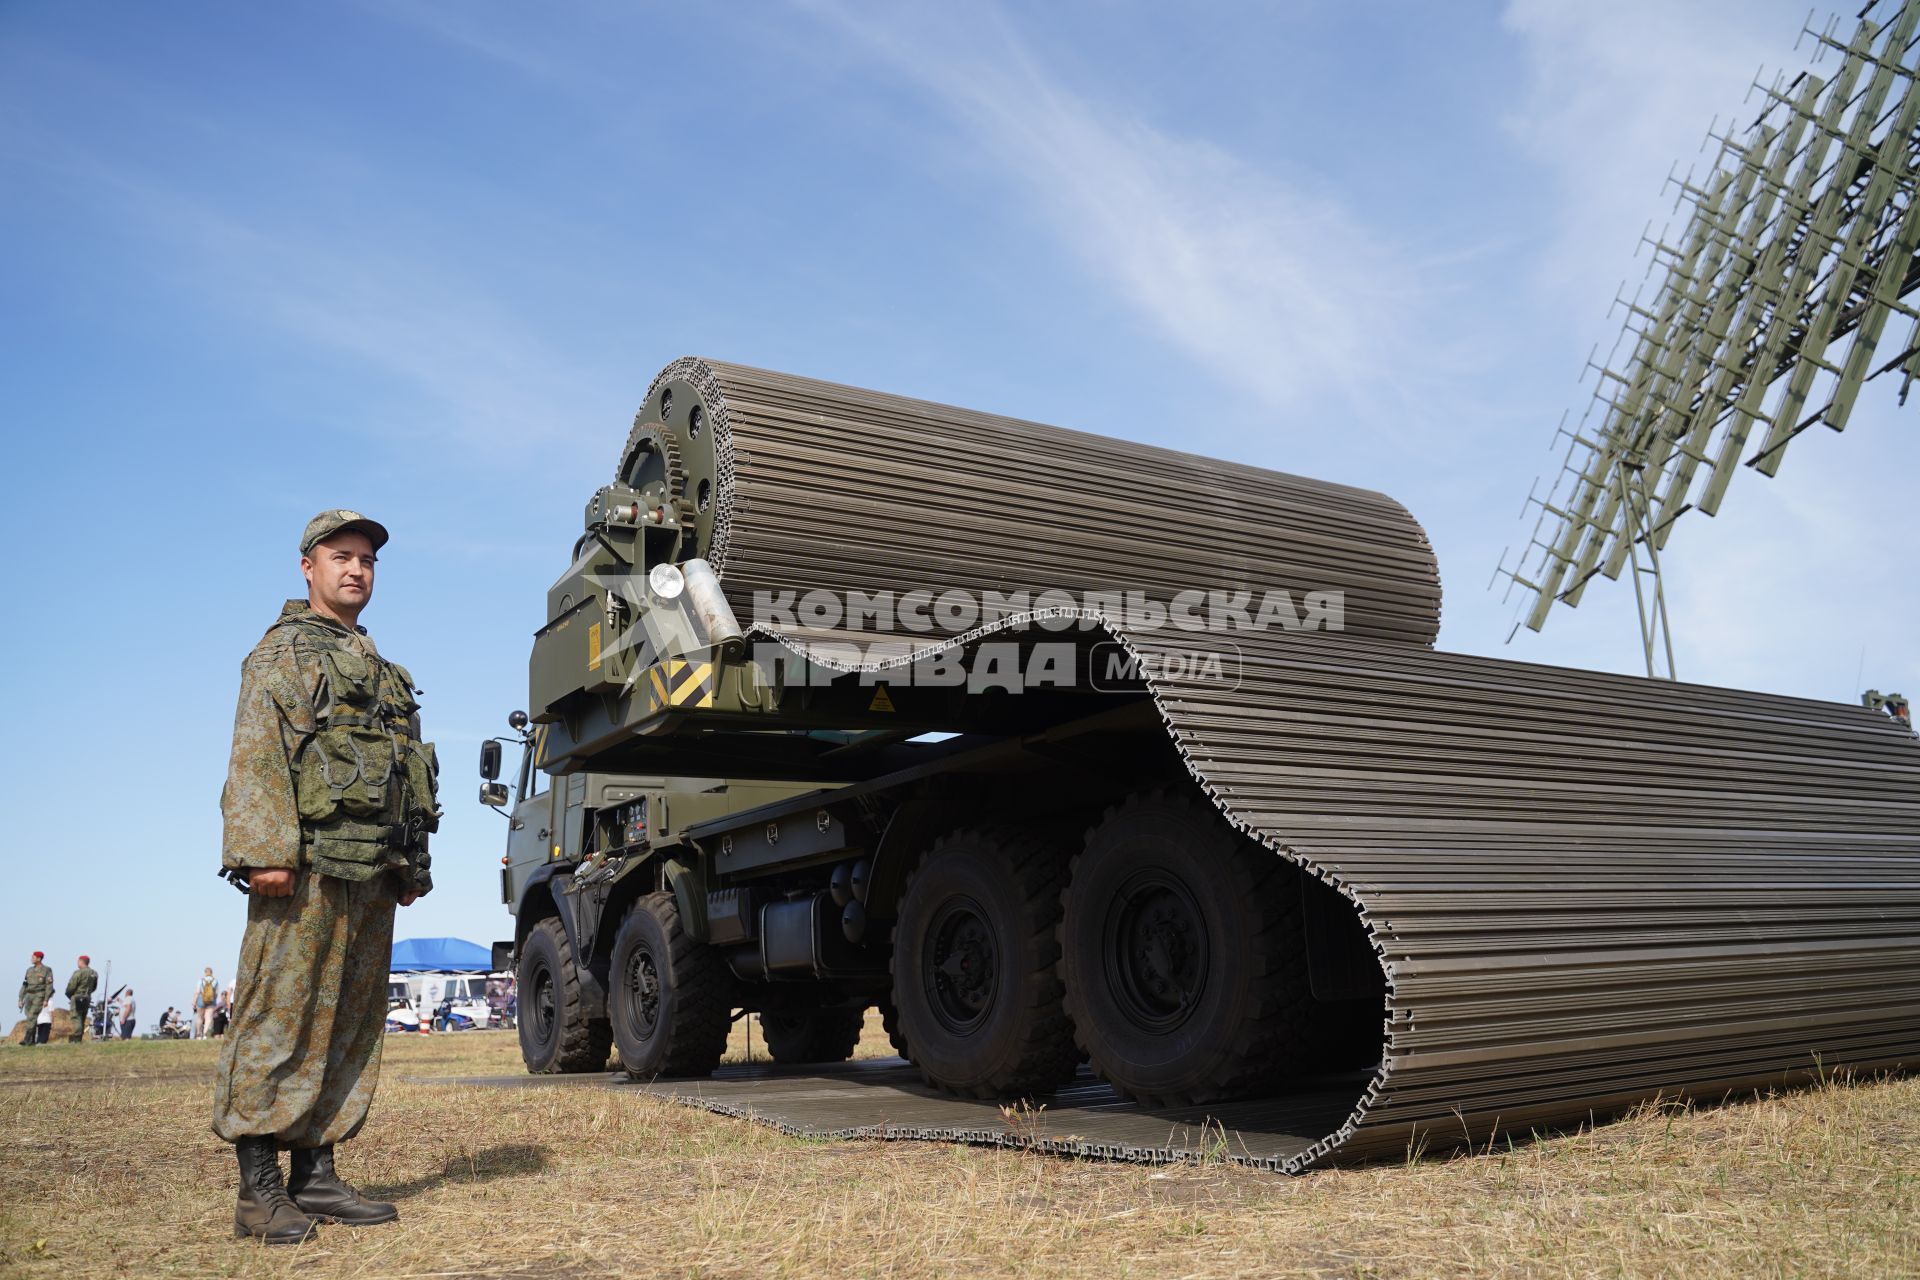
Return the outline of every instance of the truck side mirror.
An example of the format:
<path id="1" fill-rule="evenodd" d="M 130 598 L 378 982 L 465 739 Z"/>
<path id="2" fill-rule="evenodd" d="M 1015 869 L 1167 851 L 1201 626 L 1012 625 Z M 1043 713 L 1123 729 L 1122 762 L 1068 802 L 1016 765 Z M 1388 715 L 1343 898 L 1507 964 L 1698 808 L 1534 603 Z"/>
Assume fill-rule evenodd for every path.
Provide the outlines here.
<path id="1" fill-rule="evenodd" d="M 498 740 L 488 739 L 481 744 L 480 763 L 480 776 L 490 782 L 498 779 L 502 761 L 502 749 Z"/>
<path id="2" fill-rule="evenodd" d="M 482 804 L 495 808 L 503 808 L 508 801 L 509 793 L 506 785 L 498 782 L 485 782 L 481 787 L 479 797 Z"/>

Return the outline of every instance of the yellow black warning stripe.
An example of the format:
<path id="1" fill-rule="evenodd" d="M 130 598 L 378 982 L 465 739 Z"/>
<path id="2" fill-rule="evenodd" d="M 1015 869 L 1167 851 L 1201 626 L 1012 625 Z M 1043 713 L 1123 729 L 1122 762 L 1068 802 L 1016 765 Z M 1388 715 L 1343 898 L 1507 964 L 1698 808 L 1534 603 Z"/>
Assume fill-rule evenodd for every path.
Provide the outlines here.
<path id="1" fill-rule="evenodd" d="M 718 680 L 715 664 L 710 661 L 675 658 L 651 668 L 648 673 L 648 687 L 650 706 L 655 711 L 668 707 L 710 708 L 714 706 Z"/>

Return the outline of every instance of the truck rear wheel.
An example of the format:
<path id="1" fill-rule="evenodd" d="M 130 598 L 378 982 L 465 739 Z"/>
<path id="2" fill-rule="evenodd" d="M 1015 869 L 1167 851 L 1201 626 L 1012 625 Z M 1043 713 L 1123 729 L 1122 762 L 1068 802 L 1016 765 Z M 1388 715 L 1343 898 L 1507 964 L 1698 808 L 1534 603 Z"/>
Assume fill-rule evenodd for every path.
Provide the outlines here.
<path id="1" fill-rule="evenodd" d="M 818 1010 L 801 1014 L 764 1012 L 758 1015 L 768 1053 L 774 1061 L 782 1064 L 839 1063 L 851 1058 L 859 1042 L 865 1021 L 865 1008 L 838 1008 Z"/>
<path id="2" fill-rule="evenodd" d="M 928 1082 L 957 1093 L 986 1098 L 1047 1092 L 1072 1078 L 1078 1061 L 1056 971 L 1062 859 L 1056 850 L 1027 835 L 1008 831 L 965 831 L 939 840 L 908 879 L 900 901 L 894 933 L 893 1003 L 898 1012 L 899 1037 Z"/>
<path id="3" fill-rule="evenodd" d="M 521 944 L 516 986 L 519 994 L 518 1034 L 526 1069 L 535 1074 L 576 1073 L 603 1070 L 607 1065 L 612 1033 L 606 1019 L 588 1017 L 570 944 L 560 920 L 550 917 L 537 921 Z"/>
<path id="4" fill-rule="evenodd" d="M 1122 1093 L 1149 1105 L 1187 1105 L 1254 1094 L 1277 1078 L 1294 1075 L 1307 1054 L 1313 1009 L 1298 896 L 1284 861 L 1234 832 L 1217 815 L 1186 799 L 1157 794 L 1135 798 L 1108 812 L 1072 863 L 1060 933 L 1065 1000 L 1079 1042 L 1096 1070 Z"/>
<path id="5" fill-rule="evenodd" d="M 732 1015 L 727 966 L 713 950 L 695 941 L 682 928 L 672 892 L 654 892 L 635 901 L 622 920 L 613 947 L 608 1007 L 613 1037 L 623 1068 L 633 1078 L 710 1075 L 724 1054 Z"/>

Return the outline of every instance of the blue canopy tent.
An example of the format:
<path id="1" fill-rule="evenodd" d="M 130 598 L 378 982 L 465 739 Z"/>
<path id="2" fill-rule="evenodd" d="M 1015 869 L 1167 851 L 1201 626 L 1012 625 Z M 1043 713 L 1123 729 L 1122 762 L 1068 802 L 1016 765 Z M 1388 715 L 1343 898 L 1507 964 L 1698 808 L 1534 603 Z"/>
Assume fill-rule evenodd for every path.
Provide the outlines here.
<path id="1" fill-rule="evenodd" d="M 491 953 L 489 949 L 459 938 L 411 938 L 393 943 L 390 967 L 390 972 L 464 972 L 485 973 L 491 970 Z"/>

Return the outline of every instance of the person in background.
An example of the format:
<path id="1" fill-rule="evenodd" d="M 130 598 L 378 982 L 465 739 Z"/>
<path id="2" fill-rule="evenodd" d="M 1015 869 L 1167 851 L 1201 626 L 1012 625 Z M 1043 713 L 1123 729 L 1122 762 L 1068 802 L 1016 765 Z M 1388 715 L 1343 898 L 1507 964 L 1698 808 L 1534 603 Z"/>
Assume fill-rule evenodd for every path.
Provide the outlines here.
<path id="1" fill-rule="evenodd" d="M 34 951 L 20 988 L 18 1007 L 24 1016 L 23 1047 L 36 1044 L 38 1015 L 43 1008 L 53 997 L 53 978 L 51 969 L 43 963 L 44 952 Z"/>
<path id="2" fill-rule="evenodd" d="M 30 1041 L 45 1046 L 50 1041 L 53 1010 L 53 1004 L 50 998 L 39 1010 L 35 1024 L 30 1030 Z"/>
<path id="3" fill-rule="evenodd" d="M 119 1036 L 123 1040 L 130 1040 L 136 1023 L 136 1006 L 133 989 L 129 986 L 124 992 L 121 998 L 118 1013 L 120 1024 Z"/>
<path id="4" fill-rule="evenodd" d="M 219 986 L 214 976 L 213 970 L 209 965 L 204 970 L 193 1001 L 194 1022 L 192 1033 L 194 1039 L 211 1037 L 214 1012 L 219 1000 Z"/>
<path id="5" fill-rule="evenodd" d="M 214 1013 L 212 1034 L 217 1038 L 223 1038 L 230 1020 L 233 994 L 233 990 L 231 985 L 222 991 Z"/>
<path id="6" fill-rule="evenodd" d="M 98 974 L 90 967 L 90 957 L 83 954 L 78 957 L 78 966 L 70 977 L 66 987 L 66 993 L 74 1019 L 74 1029 L 70 1040 L 75 1043 L 81 1042 L 88 1020 L 94 994 L 99 984 Z"/>

